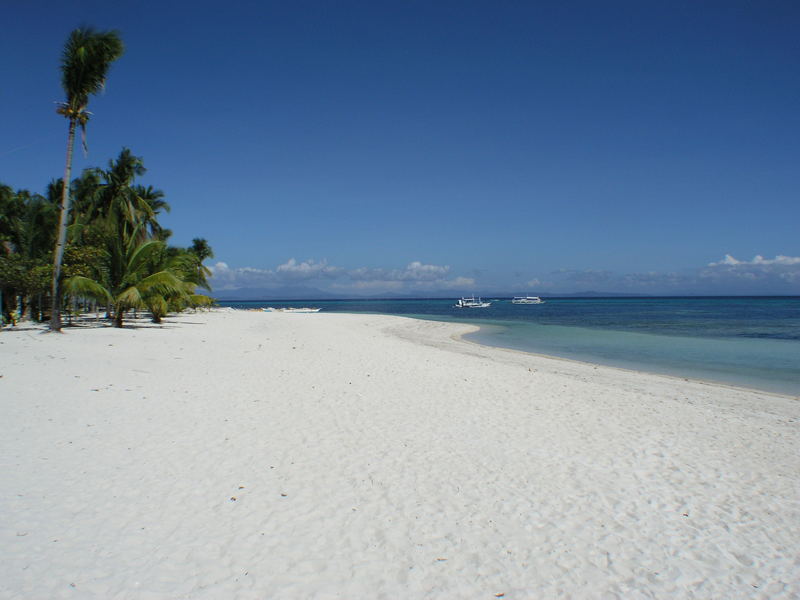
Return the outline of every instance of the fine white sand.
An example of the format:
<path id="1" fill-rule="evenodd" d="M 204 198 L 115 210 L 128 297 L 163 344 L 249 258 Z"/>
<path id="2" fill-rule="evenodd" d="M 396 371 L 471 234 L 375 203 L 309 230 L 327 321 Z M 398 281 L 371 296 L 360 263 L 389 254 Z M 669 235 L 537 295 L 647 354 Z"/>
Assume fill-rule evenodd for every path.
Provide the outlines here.
<path id="1" fill-rule="evenodd" d="M 470 326 L 371 315 L 262 313 L 224 310 L 169 318 L 163 327 L 70 329 L 63 335 L 4 329 L 0 339 L 0 597 L 17 599 L 450 598 L 798 598 L 800 587 L 800 400 L 791 398 L 482 347 L 456 338 Z"/>

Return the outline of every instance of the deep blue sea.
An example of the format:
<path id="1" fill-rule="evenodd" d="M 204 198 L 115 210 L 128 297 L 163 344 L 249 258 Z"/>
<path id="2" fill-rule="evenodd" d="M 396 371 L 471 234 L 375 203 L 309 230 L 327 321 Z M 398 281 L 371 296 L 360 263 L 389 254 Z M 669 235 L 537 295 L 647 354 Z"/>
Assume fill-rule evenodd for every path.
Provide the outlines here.
<path id="1" fill-rule="evenodd" d="M 241 302 L 219 302 L 224 306 L 243 308 L 274 306 L 319 306 L 326 312 L 371 313 L 401 315 L 417 318 L 474 323 L 482 328 L 467 339 L 484 344 L 639 370 L 713 381 L 800 396 L 800 297 L 671 297 L 665 298 L 547 298 L 544 305 L 513 305 L 509 299 L 493 299 L 491 307 L 483 309 L 454 309 L 454 299 L 374 300 L 312 300 Z"/>

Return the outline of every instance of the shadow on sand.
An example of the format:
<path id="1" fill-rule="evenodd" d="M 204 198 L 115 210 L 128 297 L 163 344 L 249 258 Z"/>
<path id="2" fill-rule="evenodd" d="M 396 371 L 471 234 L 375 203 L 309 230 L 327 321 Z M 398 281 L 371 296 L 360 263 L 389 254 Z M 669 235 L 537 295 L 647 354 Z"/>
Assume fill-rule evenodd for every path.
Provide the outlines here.
<path id="1" fill-rule="evenodd" d="M 174 315 L 164 318 L 161 323 L 154 323 L 147 314 L 139 316 L 125 318 L 122 329 L 134 330 L 143 329 L 173 329 L 180 325 L 202 325 L 202 322 L 177 320 Z M 71 318 L 63 323 L 63 331 L 82 329 L 105 329 L 114 327 L 113 320 L 97 314 L 88 314 Z M 5 325 L 0 328 L 0 332 L 6 333 L 21 332 L 34 332 L 49 333 L 48 322 L 22 321 L 15 325 Z"/>

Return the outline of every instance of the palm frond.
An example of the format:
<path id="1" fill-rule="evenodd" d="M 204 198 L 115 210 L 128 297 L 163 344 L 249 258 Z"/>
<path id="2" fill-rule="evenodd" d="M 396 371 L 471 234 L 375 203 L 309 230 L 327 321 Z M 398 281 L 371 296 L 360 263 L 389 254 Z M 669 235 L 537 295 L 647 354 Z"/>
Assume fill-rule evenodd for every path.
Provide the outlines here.
<path id="1" fill-rule="evenodd" d="M 157 318 L 163 317 L 167 312 L 168 308 L 166 299 L 162 296 L 158 295 L 154 295 L 146 298 L 146 304 L 151 313 Z"/>
<path id="2" fill-rule="evenodd" d="M 117 311 L 126 310 L 129 308 L 144 308 L 145 306 L 140 290 L 135 286 L 131 286 L 117 296 L 114 302 Z"/>
<path id="3" fill-rule="evenodd" d="M 165 243 L 155 240 L 149 240 L 142 243 L 136 244 L 136 237 L 134 234 L 129 242 L 128 263 L 128 270 L 131 275 L 140 275 L 155 253 L 163 250 Z"/>
<path id="4" fill-rule="evenodd" d="M 99 32 L 90 27 L 81 27 L 72 31 L 64 47 L 61 64 L 62 86 L 66 95 L 66 101 L 62 106 L 62 113 L 71 120 L 80 121 L 88 103 L 89 96 L 98 93 L 103 89 L 110 64 L 121 56 L 124 51 L 124 47 L 117 31 Z"/>
<path id="5" fill-rule="evenodd" d="M 83 276 L 74 276 L 64 280 L 64 291 L 67 296 L 75 298 L 88 298 L 104 302 L 112 302 L 112 296 L 105 287 L 93 280 Z"/>
<path id="6" fill-rule="evenodd" d="M 183 282 L 172 273 L 168 271 L 161 271 L 148 276 L 141 280 L 137 285 L 143 295 L 148 295 L 177 296 L 186 295 L 183 285 Z"/>
<path id="7" fill-rule="evenodd" d="M 207 307 L 213 305 L 215 301 L 214 299 L 208 296 L 201 294 L 193 294 L 189 296 L 189 300 L 192 306 L 199 307 Z"/>

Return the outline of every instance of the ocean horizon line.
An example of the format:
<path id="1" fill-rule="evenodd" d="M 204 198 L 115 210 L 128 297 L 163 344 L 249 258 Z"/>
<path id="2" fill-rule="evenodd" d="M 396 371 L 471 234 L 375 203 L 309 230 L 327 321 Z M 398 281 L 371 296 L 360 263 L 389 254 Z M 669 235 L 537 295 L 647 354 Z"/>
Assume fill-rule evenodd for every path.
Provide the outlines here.
<path id="1" fill-rule="evenodd" d="M 624 295 L 580 295 L 583 293 L 550 295 L 543 293 L 537 294 L 527 294 L 555 300 L 594 300 L 605 299 L 609 300 L 662 299 L 704 299 L 708 300 L 719 299 L 800 299 L 800 295 L 778 295 L 774 294 L 756 295 L 752 294 L 744 295 Z M 454 295 L 448 296 L 439 295 L 435 296 L 358 296 L 326 297 L 302 296 L 292 297 L 236 298 L 214 298 L 215 301 L 228 303 L 237 302 L 271 302 L 314 301 L 320 302 L 331 301 L 392 301 L 401 300 L 406 301 L 445 300 L 463 297 L 462 295 Z M 484 293 L 475 295 L 488 299 L 495 298 L 501 300 L 509 300 L 514 298 L 517 294 L 497 294 Z"/>

